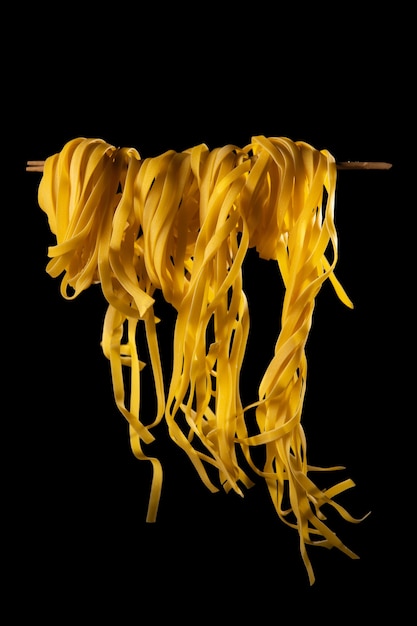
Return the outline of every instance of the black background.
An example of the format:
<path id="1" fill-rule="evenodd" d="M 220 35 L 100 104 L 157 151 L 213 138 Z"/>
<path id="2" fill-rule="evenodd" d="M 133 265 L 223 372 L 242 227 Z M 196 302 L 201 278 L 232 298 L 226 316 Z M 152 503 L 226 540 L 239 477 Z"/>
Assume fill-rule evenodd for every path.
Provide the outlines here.
<path id="1" fill-rule="evenodd" d="M 11 230 L 14 250 L 8 299 L 13 301 L 8 321 L 14 340 L 10 384 L 15 391 L 10 444 L 14 450 L 11 518 L 16 520 L 12 584 L 29 597 L 31 614 L 62 624 L 63 616 L 83 616 L 98 624 L 100 615 L 118 614 L 110 623 L 125 624 L 124 611 L 138 618 L 192 620 L 253 619 L 256 624 L 304 613 L 325 623 L 336 623 L 341 617 L 370 618 L 381 608 L 403 611 L 408 592 L 402 559 L 407 559 L 410 518 L 399 488 L 405 481 L 401 449 L 406 442 L 398 430 L 404 416 L 397 401 L 399 387 L 407 386 L 399 362 L 394 319 L 402 306 L 401 271 L 405 168 L 404 138 L 408 132 L 409 86 L 396 71 L 406 46 L 391 50 L 392 32 L 399 28 L 399 17 L 378 13 L 370 18 L 345 4 L 336 17 L 303 11 L 271 13 L 270 4 L 245 12 L 235 5 L 193 8 L 116 9 L 87 20 L 84 14 L 52 16 L 47 28 L 39 11 L 26 15 L 28 30 L 22 42 L 24 60 L 20 69 L 25 115 L 19 117 L 18 194 L 14 194 Z M 308 347 L 309 372 L 303 422 L 307 435 L 310 462 L 317 465 L 343 464 L 357 487 L 338 498 L 357 517 L 371 510 L 371 516 L 356 526 L 328 513 L 332 529 L 362 558 L 354 561 L 340 553 L 314 547 L 309 550 L 317 580 L 311 588 L 299 554 L 297 534 L 278 520 L 261 481 L 241 499 L 233 494 L 209 494 L 189 462 L 160 427 L 155 447 L 164 465 L 165 477 L 158 520 L 150 526 L 145 519 L 150 480 L 149 465 L 135 461 L 129 447 L 126 424 L 113 403 L 109 366 L 99 346 L 106 303 L 97 285 L 71 303 L 61 299 L 58 282 L 46 275 L 47 247 L 54 242 L 37 201 L 38 174 L 24 172 L 26 160 L 47 158 L 75 136 L 99 137 L 115 145 L 136 147 L 144 158 L 170 149 L 183 150 L 204 141 L 211 149 L 228 143 L 245 146 L 255 134 L 287 137 L 327 149 L 339 160 L 374 160 L 394 163 L 391 171 L 339 172 L 336 203 L 336 223 L 340 241 L 338 276 L 356 306 L 352 312 L 344 307 L 327 284 L 319 295 Z M 252 314 L 251 338 L 244 373 L 244 393 L 254 396 L 263 369 L 271 357 L 281 309 L 277 268 L 251 254 L 246 266 L 246 286 Z M 168 347 L 173 316 L 166 309 L 162 332 Z M 29 610 L 24 602 L 15 611 Z M 169 347 L 164 360 L 169 368 Z"/>

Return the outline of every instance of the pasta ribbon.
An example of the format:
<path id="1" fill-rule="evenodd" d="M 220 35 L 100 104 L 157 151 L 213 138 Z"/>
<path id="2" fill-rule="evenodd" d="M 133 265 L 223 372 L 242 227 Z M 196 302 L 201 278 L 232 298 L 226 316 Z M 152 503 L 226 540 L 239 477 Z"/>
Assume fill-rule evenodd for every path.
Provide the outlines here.
<path id="1" fill-rule="evenodd" d="M 138 459 L 150 461 L 153 471 L 147 521 L 156 521 L 162 483 L 162 462 L 146 454 L 142 445 L 152 446 L 154 427 L 164 419 L 172 440 L 185 451 L 209 491 L 232 490 L 242 496 L 257 475 L 264 479 L 279 519 L 298 531 L 302 558 L 312 585 L 315 578 L 306 547 L 312 544 L 339 549 L 352 558 L 357 558 L 325 524 L 324 505 L 333 507 L 346 521 L 358 522 L 334 498 L 354 484 L 348 479 L 326 489 L 318 488 L 308 474 L 317 468 L 307 463 L 306 438 L 301 422 L 307 375 L 306 343 L 310 332 L 316 298 L 325 280 L 330 280 L 339 299 L 349 307 L 354 306 L 334 274 L 338 256 L 338 241 L 334 218 L 336 179 L 336 163 L 330 152 L 282 137 L 255 136 L 245 148 L 229 145 L 211 150 L 203 143 L 182 152 L 170 150 L 156 157 L 142 159 L 134 148 L 117 148 L 100 139 L 75 138 L 46 160 L 38 196 L 40 208 L 46 213 L 57 244 L 50 247 L 46 271 L 53 277 L 61 277 L 61 294 L 70 300 L 94 283 L 100 283 L 108 308 L 103 327 L 102 348 L 110 363 L 115 403 L 129 425 L 131 450 Z M 248 407 L 242 405 L 239 381 L 249 335 L 250 317 L 241 269 L 248 249 L 254 247 L 262 258 L 276 261 L 285 287 L 279 332 L 272 358 L 260 382 L 258 396 Z M 164 384 L 154 306 L 156 289 L 177 313 L 174 330 L 172 371 L 166 388 Z M 146 338 L 157 400 L 154 420 L 145 422 L 141 413 L 141 371 L 145 365 L 139 353 L 137 334 L 141 328 Z M 247 412 L 254 412 L 257 433 L 249 435 Z M 261 467 L 254 450 L 261 445 L 266 453 Z"/>

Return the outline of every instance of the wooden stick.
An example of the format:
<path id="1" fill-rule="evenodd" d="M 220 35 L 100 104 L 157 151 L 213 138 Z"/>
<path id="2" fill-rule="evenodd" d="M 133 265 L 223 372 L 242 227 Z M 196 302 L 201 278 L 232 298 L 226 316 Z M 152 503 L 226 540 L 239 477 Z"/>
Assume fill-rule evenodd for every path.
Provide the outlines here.
<path id="1" fill-rule="evenodd" d="M 342 170 L 371 170 L 369 169 L 378 170 L 387 170 L 392 167 L 392 163 L 382 162 L 373 162 L 349 161 L 344 162 L 337 162 L 337 169 Z"/>
<path id="2" fill-rule="evenodd" d="M 26 170 L 26 171 L 31 172 L 43 172 L 44 166 L 44 161 L 37 160 L 33 160 L 31 161 L 27 161 Z"/>
<path id="3" fill-rule="evenodd" d="M 387 170 L 392 167 L 392 163 L 382 162 L 354 161 L 346 161 L 344 162 L 337 162 L 336 166 L 338 170 Z M 27 172 L 43 172 L 44 166 L 44 161 L 38 160 L 32 160 L 27 162 L 26 169 Z"/>

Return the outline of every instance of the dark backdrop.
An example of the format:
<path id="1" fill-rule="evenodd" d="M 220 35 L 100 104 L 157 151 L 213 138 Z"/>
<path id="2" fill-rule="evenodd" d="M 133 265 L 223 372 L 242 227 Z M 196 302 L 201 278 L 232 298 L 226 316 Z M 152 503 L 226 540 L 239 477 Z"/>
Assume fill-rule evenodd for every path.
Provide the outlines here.
<path id="1" fill-rule="evenodd" d="M 401 445 L 392 429 L 400 418 L 393 388 L 401 375 L 392 321 L 402 302 L 397 271 L 399 196 L 404 166 L 403 140 L 408 110 L 408 88 L 396 74 L 388 33 L 399 25 L 382 14 L 366 21 L 361 12 L 345 11 L 321 28 L 280 10 L 274 22 L 267 8 L 225 18 L 224 8 L 141 12 L 140 6 L 134 16 L 126 11 L 90 21 L 64 16 L 48 29 L 41 26 L 42 17 L 35 12 L 23 45 L 24 122 L 20 121 L 19 192 L 13 227 L 24 268 L 13 267 L 18 302 L 17 361 L 11 379 L 17 390 L 11 443 L 17 468 L 13 492 L 19 503 L 19 529 L 13 579 L 18 587 L 31 591 L 31 609 L 35 615 L 68 615 L 97 616 L 98 609 L 116 609 L 114 624 L 124 624 L 124 610 L 167 621 L 166 612 L 177 619 L 253 619 L 256 624 L 305 612 L 330 624 L 342 617 L 371 617 L 379 607 L 402 607 L 406 589 L 398 555 L 407 558 L 407 513 L 401 514 Z M 342 464 L 357 486 L 339 499 L 357 517 L 371 510 L 371 517 L 355 526 L 329 514 L 333 529 L 361 558 L 357 562 L 340 553 L 313 547 L 309 552 L 318 581 L 311 589 L 299 554 L 297 533 L 285 527 L 275 515 L 264 485 L 260 482 L 241 499 L 233 494 L 209 494 L 189 462 L 160 429 L 157 446 L 166 472 L 158 520 L 150 526 L 145 520 L 150 474 L 148 464 L 135 461 L 129 447 L 126 424 L 114 405 L 109 368 L 99 344 L 106 303 L 97 285 L 71 303 L 61 299 L 58 282 L 46 275 L 47 247 L 53 240 L 37 200 L 38 174 L 23 172 L 26 160 L 49 157 L 75 136 L 100 137 L 115 145 L 136 147 L 144 158 L 171 149 L 182 150 L 204 141 L 211 149 L 231 142 L 242 147 L 257 133 L 303 140 L 333 153 L 338 160 L 372 160 L 393 162 L 391 171 L 339 172 L 335 216 L 341 246 L 337 274 L 356 306 L 353 311 L 344 308 L 327 284 L 319 295 L 308 346 L 309 376 L 303 420 L 312 464 Z M 274 299 L 279 283 L 275 267 L 250 255 L 245 282 L 254 319 L 244 381 L 253 391 L 272 350 L 280 314 Z M 170 311 L 166 311 L 165 332 L 169 340 Z"/>

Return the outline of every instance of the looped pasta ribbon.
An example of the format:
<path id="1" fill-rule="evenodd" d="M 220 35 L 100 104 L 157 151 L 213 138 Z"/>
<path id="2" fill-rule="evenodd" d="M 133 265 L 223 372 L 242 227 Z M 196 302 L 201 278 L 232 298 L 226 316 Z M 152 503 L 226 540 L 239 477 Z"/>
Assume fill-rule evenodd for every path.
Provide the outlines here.
<path id="1" fill-rule="evenodd" d="M 77 138 L 67 143 L 59 153 L 47 158 L 39 189 L 39 204 L 48 216 L 50 229 L 56 236 L 56 245 L 50 247 L 47 271 L 52 277 L 61 277 L 61 293 L 66 299 L 74 298 L 93 283 L 100 283 L 108 308 L 103 327 L 102 348 L 110 363 L 115 402 L 128 423 L 132 450 L 137 458 L 151 461 L 153 473 L 147 520 L 155 521 L 161 492 L 162 470 L 160 460 L 146 455 L 142 446 L 153 443 L 152 428 L 165 419 L 171 437 L 188 455 L 205 486 L 213 492 L 221 487 L 243 495 L 242 488 L 253 485 L 249 470 L 265 479 L 277 514 L 287 524 L 298 530 L 302 557 L 312 584 L 315 576 L 305 547 L 309 544 L 336 547 L 353 558 L 357 558 L 326 525 L 322 507 L 330 504 L 347 520 L 357 522 L 333 498 L 354 485 L 347 479 L 328 489 L 319 489 L 307 474 L 314 469 L 307 464 L 306 440 L 301 421 L 307 374 L 306 343 L 312 323 L 315 300 L 324 282 L 329 278 L 343 304 L 353 306 L 334 273 L 339 253 L 334 218 L 336 162 L 330 153 L 287 138 L 256 136 L 244 149 L 230 144 L 210 151 L 204 143 L 179 153 L 171 150 L 156 157 L 142 159 L 134 148 L 116 148 L 100 139 Z M 273 356 L 260 383 L 258 398 L 248 407 L 241 405 L 240 378 L 248 338 L 250 320 L 248 302 L 243 289 L 242 265 L 249 247 L 255 247 L 261 257 L 277 261 L 285 289 L 278 337 Z M 157 289 L 177 312 L 173 342 L 172 376 L 165 394 L 154 309 L 154 296 Z M 141 325 L 146 337 L 157 398 L 155 419 L 146 424 L 141 413 L 141 371 L 145 365 L 138 352 L 137 332 Z M 265 447 L 265 464 L 259 468 L 251 451 L 258 446 Z M 249 436 L 246 417 L 253 409 L 258 433 Z M 125 387 L 124 369 L 130 372 L 129 395 Z M 245 470 L 237 454 L 239 448 L 248 464 Z M 215 468 L 219 482 L 214 480 L 209 468 Z"/>

